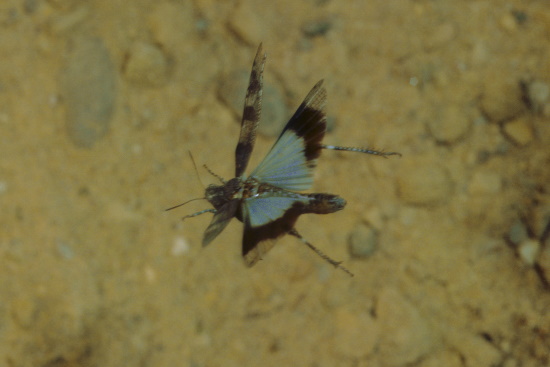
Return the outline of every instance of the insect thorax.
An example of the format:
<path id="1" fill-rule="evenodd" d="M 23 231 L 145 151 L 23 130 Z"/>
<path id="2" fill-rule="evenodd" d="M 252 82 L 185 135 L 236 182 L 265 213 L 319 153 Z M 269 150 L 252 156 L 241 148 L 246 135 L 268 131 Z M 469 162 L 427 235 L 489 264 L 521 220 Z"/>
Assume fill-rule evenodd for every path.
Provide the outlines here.
<path id="1" fill-rule="evenodd" d="M 237 177 L 232 179 L 228 181 L 222 185 L 216 185 L 212 184 L 207 187 L 205 192 L 205 196 L 208 201 L 214 206 L 214 208 L 218 209 L 231 200 L 240 197 L 240 192 L 242 191 L 243 183 L 242 178 Z"/>
<path id="2" fill-rule="evenodd" d="M 250 176 L 243 182 L 242 193 L 242 199 L 249 199 L 265 197 L 271 197 L 275 196 L 280 197 L 287 197 L 294 198 L 298 199 L 303 197 L 303 194 L 297 193 L 298 192 L 289 191 L 273 185 L 259 181 L 256 177 Z"/>

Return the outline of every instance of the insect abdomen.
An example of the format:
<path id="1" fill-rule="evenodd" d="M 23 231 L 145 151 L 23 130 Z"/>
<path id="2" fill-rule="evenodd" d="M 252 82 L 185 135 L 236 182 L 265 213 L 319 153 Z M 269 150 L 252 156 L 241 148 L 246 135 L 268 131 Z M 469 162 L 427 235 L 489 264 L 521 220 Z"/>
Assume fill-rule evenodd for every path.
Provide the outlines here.
<path id="1" fill-rule="evenodd" d="M 318 193 L 314 194 L 309 194 L 310 201 L 306 207 L 304 213 L 327 214 L 335 212 L 341 210 L 345 207 L 346 203 L 345 199 L 337 195 L 328 194 L 322 193 Z"/>

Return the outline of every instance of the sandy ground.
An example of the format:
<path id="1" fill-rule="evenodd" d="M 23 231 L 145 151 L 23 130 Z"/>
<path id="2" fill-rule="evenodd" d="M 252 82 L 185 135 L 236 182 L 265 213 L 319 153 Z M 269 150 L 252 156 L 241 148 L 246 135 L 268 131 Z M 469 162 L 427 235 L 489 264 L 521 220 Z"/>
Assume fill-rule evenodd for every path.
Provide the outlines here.
<path id="1" fill-rule="evenodd" d="M 195 366 L 489 366 L 516 367 L 550 366 L 550 4 L 547 0 L 529 1 L 240 1 L 2 0 L 0 10 L 0 366 Z M 305 215 L 296 224 L 304 237 L 355 273 L 353 279 L 326 263 L 298 241 L 287 235 L 255 268 L 245 268 L 240 253 L 242 224 L 235 220 L 207 249 L 199 245 L 210 214 L 182 221 L 180 217 L 211 206 L 199 200 L 169 213 L 162 210 L 205 193 L 187 153 L 192 151 L 205 185 L 217 180 L 200 167 L 204 164 L 222 177 L 231 178 L 247 77 L 258 43 L 263 42 L 266 53 L 264 119 L 249 169 L 257 164 L 288 117 L 319 78 L 325 79 L 331 128 L 324 141 L 329 144 L 373 147 L 404 154 L 387 159 L 357 154 L 325 151 L 318 164 L 314 191 L 339 194 L 349 202 L 345 210 L 326 216 Z"/>

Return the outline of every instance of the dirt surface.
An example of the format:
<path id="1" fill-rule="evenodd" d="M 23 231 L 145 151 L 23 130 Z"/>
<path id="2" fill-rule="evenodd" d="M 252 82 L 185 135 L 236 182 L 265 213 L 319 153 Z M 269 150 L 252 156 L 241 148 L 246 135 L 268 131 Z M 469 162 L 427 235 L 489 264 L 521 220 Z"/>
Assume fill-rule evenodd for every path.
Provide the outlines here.
<path id="1" fill-rule="evenodd" d="M 0 366 L 193 366 L 480 366 L 550 366 L 550 4 L 547 0 L 531 1 L 240 1 L 2 0 L 0 10 Z M 187 152 L 192 152 L 204 185 L 217 180 L 200 167 L 205 164 L 218 175 L 231 179 L 246 82 L 257 46 L 262 41 L 266 52 L 264 119 L 249 169 L 259 162 L 294 109 L 319 79 L 325 79 L 331 128 L 324 141 L 328 144 L 369 147 L 402 153 L 402 158 L 384 158 L 326 150 L 318 162 L 314 191 L 339 194 L 349 202 L 343 211 L 326 216 L 304 215 L 296 225 L 302 236 L 355 273 L 353 278 L 330 266 L 292 236 L 283 237 L 262 262 L 249 269 L 242 264 L 240 244 L 243 225 L 236 220 L 206 249 L 199 244 L 211 214 L 180 221 L 182 216 L 210 207 L 207 201 L 196 201 L 168 213 L 163 209 L 205 194 Z"/>

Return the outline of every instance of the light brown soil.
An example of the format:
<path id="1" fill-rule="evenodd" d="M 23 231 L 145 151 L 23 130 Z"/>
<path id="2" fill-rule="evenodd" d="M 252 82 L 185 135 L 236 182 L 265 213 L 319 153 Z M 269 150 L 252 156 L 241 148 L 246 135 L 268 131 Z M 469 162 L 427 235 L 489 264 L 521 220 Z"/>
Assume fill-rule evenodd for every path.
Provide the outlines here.
<path id="1" fill-rule="evenodd" d="M 0 366 L 195 366 L 550 366 L 550 195 L 550 6 L 548 1 L 247 1 L 3 0 L 0 9 Z M 258 43 L 262 42 L 268 54 L 264 83 L 279 92 L 279 100 L 264 106 L 288 116 L 317 81 L 324 77 L 329 97 L 327 111 L 334 126 L 324 139 L 327 144 L 373 147 L 404 154 L 389 159 L 326 150 L 318 163 L 314 191 L 339 194 L 349 202 L 343 211 L 327 216 L 302 216 L 296 226 L 304 237 L 355 273 L 353 279 L 328 265 L 293 237 L 283 237 L 261 263 L 248 270 L 240 257 L 241 223 L 235 220 L 207 249 L 199 245 L 210 214 L 180 222 L 182 216 L 210 207 L 202 200 L 166 213 L 163 209 L 204 194 L 188 154 L 191 150 L 204 183 L 217 181 L 199 166 L 205 165 L 224 178 L 233 177 L 233 157 L 240 126 L 232 101 L 241 105 L 245 90 L 226 96 L 236 76 L 248 74 Z M 363 227 L 377 234 L 371 256 L 357 259 L 348 250 L 348 236 Z M 258 139 L 249 169 L 256 165 L 275 140 L 265 134 Z"/>

